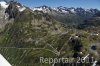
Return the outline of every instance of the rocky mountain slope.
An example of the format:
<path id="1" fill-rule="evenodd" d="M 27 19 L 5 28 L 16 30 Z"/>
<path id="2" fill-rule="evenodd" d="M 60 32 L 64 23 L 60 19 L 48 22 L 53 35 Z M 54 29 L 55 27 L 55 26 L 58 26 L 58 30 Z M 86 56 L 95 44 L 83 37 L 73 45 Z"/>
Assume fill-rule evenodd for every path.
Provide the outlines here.
<path id="1" fill-rule="evenodd" d="M 83 23 L 83 21 L 92 17 L 97 13 L 100 12 L 100 10 L 96 9 L 91 9 L 93 8 L 89 9 L 85 9 L 80 7 L 81 8 L 76 8 L 72 7 L 70 8 L 61 6 L 54 8 L 44 5 L 39 7 L 35 7 L 31 10 L 36 11 L 34 10 L 43 11 L 45 13 L 47 13 L 57 20 L 64 23 L 65 24 L 73 26 L 71 25 L 77 25 Z"/>
<path id="2" fill-rule="evenodd" d="M 78 27 L 82 29 L 83 27 L 83 29 L 86 28 L 91 28 L 89 29 L 96 28 L 98 31 L 97 27 L 98 29 L 100 25 L 100 13 L 99 11 L 96 15 L 95 13 L 95 16 L 89 19 L 85 20 L 84 21 L 81 25 L 80 23 Z"/>
<path id="3" fill-rule="evenodd" d="M 74 61 L 79 60 L 75 57 L 84 57 L 88 55 L 91 60 L 91 57 L 94 57 L 95 60 L 93 60 L 98 62 L 97 65 L 99 66 L 100 59 L 100 51 L 99 53 L 100 47 L 98 46 L 100 43 L 100 34 L 97 35 L 93 33 L 89 32 L 89 30 L 79 30 L 75 28 L 67 26 L 67 25 L 54 18 L 51 14 L 47 13 L 45 13 L 42 11 L 36 10 L 34 11 L 27 7 L 22 5 L 21 4 L 17 2 L 11 1 L 6 9 L 1 9 L 2 12 L 0 12 L 0 17 L 3 17 L 4 15 L 8 15 L 6 18 L 6 21 L 0 21 L 0 25 L 3 25 L 2 23 L 6 23 L 4 25 L 5 25 L 0 33 L 0 53 L 10 62 L 12 66 L 66 66 L 69 64 L 57 63 L 50 63 L 52 64 L 46 63 L 40 63 L 40 57 L 51 58 L 70 58 L 74 58 Z M 94 64 L 90 62 L 89 64 L 85 63 L 81 63 L 81 65 L 88 66 L 92 65 Z M 95 44 L 96 49 L 91 49 Z M 53 13 L 58 14 L 55 12 L 50 12 Z M 0 18 L 3 20 L 5 20 L 5 19 Z M 98 54 L 95 54 L 96 53 Z"/>
<path id="4" fill-rule="evenodd" d="M 52 11 L 56 11 L 56 12 L 68 14 L 69 13 L 74 13 L 80 15 L 84 14 L 84 15 L 88 13 L 92 14 L 92 15 L 100 11 L 97 9 L 91 9 L 93 8 L 89 9 L 85 9 L 80 7 L 81 8 L 77 8 L 71 7 L 70 8 L 61 6 L 53 8 L 45 5 L 44 5 L 39 7 L 35 7 L 31 10 L 35 11 L 36 10 L 45 12 L 43 13 L 48 13 Z"/>

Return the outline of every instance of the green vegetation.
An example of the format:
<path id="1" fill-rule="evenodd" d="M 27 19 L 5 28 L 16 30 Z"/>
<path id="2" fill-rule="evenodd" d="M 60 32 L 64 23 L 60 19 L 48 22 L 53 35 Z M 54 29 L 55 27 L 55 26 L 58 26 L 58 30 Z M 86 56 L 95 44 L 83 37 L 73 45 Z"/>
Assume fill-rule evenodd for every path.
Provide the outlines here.
<path id="1" fill-rule="evenodd" d="M 13 23 L 10 23 L 6 24 L 5 29 L 4 31 L 0 32 L 0 52 L 12 65 L 13 66 L 50 66 L 53 64 L 43 64 L 39 62 L 39 58 L 41 57 L 50 58 L 48 57 L 54 58 L 58 58 L 67 57 L 72 58 L 74 53 L 79 53 L 79 51 L 75 50 L 75 47 L 82 45 L 82 48 L 84 48 L 84 50 L 82 50 L 83 54 L 82 56 L 86 56 L 89 52 L 90 47 L 89 47 L 92 42 L 99 42 L 100 36 L 100 35 L 96 36 L 91 36 L 91 33 L 89 31 L 83 30 L 79 30 L 75 28 L 69 27 L 65 25 L 64 25 L 56 20 L 50 17 L 51 16 L 47 14 L 43 15 L 45 14 L 41 12 L 31 12 L 30 10 L 26 10 L 19 14 L 18 14 Z M 67 22 L 69 22 L 68 20 Z M 75 38 L 76 37 L 78 38 Z"/>

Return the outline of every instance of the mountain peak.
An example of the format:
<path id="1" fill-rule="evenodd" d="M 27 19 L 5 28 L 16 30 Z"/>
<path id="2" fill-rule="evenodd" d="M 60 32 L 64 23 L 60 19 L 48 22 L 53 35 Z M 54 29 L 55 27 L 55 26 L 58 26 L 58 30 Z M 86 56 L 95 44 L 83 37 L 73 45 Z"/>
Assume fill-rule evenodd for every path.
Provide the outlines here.
<path id="1" fill-rule="evenodd" d="M 49 8 L 49 6 L 45 5 L 39 7 L 45 8 Z"/>
<path id="2" fill-rule="evenodd" d="M 53 9 L 51 7 L 44 5 L 43 6 L 35 7 L 31 10 L 35 11 L 38 10 L 39 11 L 43 11 L 45 13 L 49 12 Z"/>
<path id="3" fill-rule="evenodd" d="M 80 14 L 78 15 L 85 13 L 83 14 L 90 13 L 95 14 L 96 13 L 100 10 L 96 9 L 85 9 L 81 7 L 73 8 L 75 7 L 67 7 L 61 6 L 53 8 L 45 5 L 42 6 L 33 8 L 32 10 L 35 11 L 35 10 L 42 11 L 45 13 L 52 13 L 49 11 L 54 11 L 67 14 L 71 13 L 76 14 Z"/>
<path id="4" fill-rule="evenodd" d="M 15 16 L 18 15 L 18 14 L 26 9 L 26 7 L 15 1 L 10 1 L 8 6 L 5 10 L 5 14 L 6 12 L 9 16 L 9 19 L 17 17 Z"/>

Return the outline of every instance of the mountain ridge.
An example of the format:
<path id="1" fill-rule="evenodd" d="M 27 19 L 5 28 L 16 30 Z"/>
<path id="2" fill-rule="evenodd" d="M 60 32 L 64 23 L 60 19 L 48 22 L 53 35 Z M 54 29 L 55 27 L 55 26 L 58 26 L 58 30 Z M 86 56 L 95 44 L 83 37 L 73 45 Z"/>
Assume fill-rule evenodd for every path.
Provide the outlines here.
<path id="1" fill-rule="evenodd" d="M 55 19 L 58 20 L 58 21 L 71 26 L 80 24 L 84 22 L 84 20 L 90 19 L 91 18 L 95 16 L 95 13 L 96 15 L 99 11 L 100 13 L 100 10 L 91 8 L 92 9 L 86 9 L 79 7 L 81 8 L 77 8 L 71 7 L 70 8 L 61 6 L 54 8 L 44 5 L 43 6 L 31 8 L 33 11 L 41 11 L 50 15 Z"/>
<path id="2" fill-rule="evenodd" d="M 76 11 L 82 11 L 91 12 L 95 11 L 93 12 L 100 11 L 99 9 L 93 8 L 95 9 L 91 8 L 87 8 L 89 9 L 78 7 L 67 7 L 61 6 L 55 7 L 51 7 L 44 5 L 42 6 L 38 6 L 38 7 L 31 8 L 34 12 L 36 10 L 43 11 L 45 9 L 53 10 L 63 13 L 69 13 L 67 12 L 71 13 L 69 12 L 74 13 L 78 12 Z"/>
<path id="3" fill-rule="evenodd" d="M 95 44 L 96 42 L 100 42 L 100 33 L 92 33 L 95 31 L 93 30 L 92 29 L 90 33 L 89 30 L 80 30 L 73 27 L 68 26 L 69 22 L 70 24 L 74 23 L 76 26 L 76 23 L 82 23 L 86 17 L 82 18 L 85 15 L 80 15 L 81 13 L 78 15 L 71 13 L 67 14 L 61 13 L 51 10 L 48 10 L 51 11 L 47 13 L 45 12 L 36 10 L 34 11 L 28 7 L 24 6 L 22 6 L 23 7 L 27 8 L 21 11 L 19 10 L 19 6 L 21 7 L 21 5 L 20 3 L 13 2 L 9 3 L 9 4 L 8 8 L 1 10 L 0 15 L 1 16 L 3 17 L 6 14 L 4 13 L 8 14 L 8 17 L 6 17 L 6 21 L 5 20 L 5 18 L 0 18 L 3 20 L 3 24 L 5 22 L 7 21 L 11 21 L 11 23 L 7 22 L 4 27 L 4 30 L 0 31 L 0 53 L 14 66 L 65 66 L 70 65 L 70 63 L 66 64 L 62 63 L 62 61 L 60 61 L 61 63 L 50 63 L 44 64 L 46 63 L 40 63 L 40 57 L 49 58 L 73 58 L 73 59 L 76 63 L 78 59 L 75 57 L 81 57 L 86 58 L 88 55 L 90 60 L 92 56 L 94 57 L 96 61 L 100 62 L 100 51 L 99 53 L 100 47 L 98 46 L 99 44 Z M 88 66 L 92 65 L 91 61 L 89 64 L 83 63 L 78 64 L 79 66 L 84 65 L 84 66 Z M 97 48 L 94 52 L 94 49 L 91 49 L 91 47 L 94 43 Z M 44 10 L 47 10 L 50 9 L 45 6 Z M 66 24 L 63 23 L 65 20 Z M 90 16 L 92 17 L 91 14 Z M 94 53 L 96 52 L 97 54 Z M 1 24 L 1 20 L 0 22 Z"/>

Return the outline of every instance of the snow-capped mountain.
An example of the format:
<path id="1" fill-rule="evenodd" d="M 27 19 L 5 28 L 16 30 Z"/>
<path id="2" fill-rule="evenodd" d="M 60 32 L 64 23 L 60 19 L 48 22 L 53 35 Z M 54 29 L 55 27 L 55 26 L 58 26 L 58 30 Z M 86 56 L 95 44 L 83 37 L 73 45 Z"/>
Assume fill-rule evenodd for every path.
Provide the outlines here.
<path id="1" fill-rule="evenodd" d="M 60 6 L 56 8 L 55 9 L 55 10 L 61 13 L 75 13 L 75 8 L 71 7 L 72 8 L 62 7 L 64 6 Z"/>
<path id="2" fill-rule="evenodd" d="M 45 13 L 49 12 L 53 9 L 52 8 L 45 5 L 42 6 L 33 8 L 32 10 L 35 11 L 35 10 L 42 11 Z"/>
<path id="3" fill-rule="evenodd" d="M 39 7 L 35 7 L 32 9 L 29 8 L 15 1 L 11 1 L 6 3 L 7 2 L 1 1 L 0 4 L 1 7 L 0 8 L 5 8 L 2 10 L 0 10 L 1 11 L 4 13 L 4 11 L 7 15 L 8 13 L 8 17 L 5 17 L 6 19 L 9 18 L 9 19 L 16 18 L 16 16 L 25 10 L 28 10 L 29 12 L 29 10 L 33 12 L 36 11 L 42 11 L 44 15 L 45 13 L 49 15 L 56 20 L 60 22 L 62 22 L 68 24 L 73 24 L 73 25 L 81 23 L 86 19 L 93 17 L 95 14 L 99 12 L 99 10 L 97 9 L 89 9 L 79 8 L 69 7 L 71 8 L 61 6 L 53 8 L 54 7 L 50 7 L 45 5 Z M 4 16 L 0 17 L 3 18 L 3 17 Z"/>
<path id="4" fill-rule="evenodd" d="M 81 14 L 85 14 L 87 13 L 94 14 L 96 13 L 100 10 L 96 9 L 91 9 L 93 8 L 89 9 L 85 9 L 80 7 L 81 8 L 77 8 L 71 7 L 70 8 L 61 6 L 54 8 L 53 8 L 46 6 L 42 6 L 38 7 L 35 7 L 31 10 L 36 11 L 34 10 L 43 11 L 45 13 L 47 13 L 51 11 L 56 11 L 60 13 L 68 13 Z"/>
<path id="5" fill-rule="evenodd" d="M 35 11 L 38 10 L 36 11 L 41 11 L 50 15 L 54 18 L 60 22 L 66 23 L 68 26 L 68 24 L 71 25 L 76 25 L 80 23 L 83 23 L 83 21 L 88 19 L 94 17 L 96 13 L 97 14 L 99 11 L 100 13 L 100 10 L 96 9 L 92 9 L 91 7 L 91 9 L 87 9 L 79 7 L 80 8 L 68 7 L 70 8 L 61 6 L 53 8 L 51 7 L 45 6 L 41 6 L 39 7 L 35 7 L 31 10 Z"/>
<path id="6" fill-rule="evenodd" d="M 9 5 L 15 5 L 21 13 L 23 11 L 26 9 L 25 6 L 21 5 L 20 3 L 11 1 L 7 3 L 8 2 L 2 1 L 0 3 L 1 8 L 5 9 L 9 7 Z"/>
<path id="7" fill-rule="evenodd" d="M 16 1 L 8 1 L 10 2 L 1 1 L 0 4 L 0 12 L 3 12 L 0 14 L 4 14 L 4 16 L 8 15 L 9 17 L 8 16 L 9 20 L 11 18 L 15 18 L 16 14 L 17 14 L 24 11 L 26 8 L 25 6 L 21 4 Z M 7 18 L 7 17 L 6 16 L 6 18 Z"/>
<path id="8" fill-rule="evenodd" d="M 7 2 L 3 1 L 0 1 L 0 29 L 4 30 L 3 29 L 4 27 L 7 23 L 12 22 L 14 21 L 8 19 L 15 18 L 17 15 L 18 14 L 22 12 L 26 9 L 26 7 L 17 2 L 11 1 Z"/>

